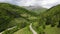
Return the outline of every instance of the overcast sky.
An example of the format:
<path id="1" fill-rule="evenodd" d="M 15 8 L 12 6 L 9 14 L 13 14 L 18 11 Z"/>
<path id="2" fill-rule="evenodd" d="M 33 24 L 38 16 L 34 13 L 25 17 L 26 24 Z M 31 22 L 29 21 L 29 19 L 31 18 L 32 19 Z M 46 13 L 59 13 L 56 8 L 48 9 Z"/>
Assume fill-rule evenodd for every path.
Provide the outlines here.
<path id="1" fill-rule="evenodd" d="M 0 2 L 8 2 L 14 4 L 21 6 L 31 6 L 29 5 L 36 6 L 42 6 L 46 8 L 49 8 L 58 4 L 60 4 L 60 0 L 0 0 Z"/>

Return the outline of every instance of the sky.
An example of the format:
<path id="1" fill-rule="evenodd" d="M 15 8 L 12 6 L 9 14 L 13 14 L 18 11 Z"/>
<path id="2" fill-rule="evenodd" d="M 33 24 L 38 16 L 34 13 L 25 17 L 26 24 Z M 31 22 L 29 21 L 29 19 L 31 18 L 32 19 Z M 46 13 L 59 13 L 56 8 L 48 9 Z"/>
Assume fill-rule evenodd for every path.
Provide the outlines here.
<path id="1" fill-rule="evenodd" d="M 41 6 L 47 8 L 51 8 L 51 7 L 56 5 L 59 4 L 60 4 L 60 0 L 0 0 L 0 2 L 5 2 L 13 4 L 20 6 Z"/>

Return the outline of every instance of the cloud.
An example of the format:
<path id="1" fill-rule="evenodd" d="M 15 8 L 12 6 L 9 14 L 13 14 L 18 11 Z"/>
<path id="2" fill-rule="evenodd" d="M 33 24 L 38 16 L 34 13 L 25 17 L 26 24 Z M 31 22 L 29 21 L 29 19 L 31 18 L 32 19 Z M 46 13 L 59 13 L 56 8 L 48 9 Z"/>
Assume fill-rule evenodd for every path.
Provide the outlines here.
<path id="1" fill-rule="evenodd" d="M 60 4 L 60 0 L 0 0 L 0 2 L 5 2 L 18 5 L 21 6 L 31 6 L 29 5 L 38 6 L 42 6 L 48 8 L 49 8 L 55 5 Z"/>
<path id="2" fill-rule="evenodd" d="M 55 5 L 60 4 L 60 0 L 45 0 L 41 2 L 41 6 L 48 8 L 49 8 Z"/>

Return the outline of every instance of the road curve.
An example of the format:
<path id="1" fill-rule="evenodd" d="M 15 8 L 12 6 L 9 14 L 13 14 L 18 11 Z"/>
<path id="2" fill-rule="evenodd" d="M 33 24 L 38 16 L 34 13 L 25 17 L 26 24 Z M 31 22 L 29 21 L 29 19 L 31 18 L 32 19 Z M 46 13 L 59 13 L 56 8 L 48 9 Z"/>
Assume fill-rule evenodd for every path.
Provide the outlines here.
<path id="1" fill-rule="evenodd" d="M 37 34 L 37 33 L 32 27 L 32 22 L 29 27 L 33 34 Z"/>
<path id="2" fill-rule="evenodd" d="M 0 34 L 4 33 L 2 32 L 0 32 Z"/>
<path id="3" fill-rule="evenodd" d="M 2 34 L 1 32 L 0 34 Z"/>

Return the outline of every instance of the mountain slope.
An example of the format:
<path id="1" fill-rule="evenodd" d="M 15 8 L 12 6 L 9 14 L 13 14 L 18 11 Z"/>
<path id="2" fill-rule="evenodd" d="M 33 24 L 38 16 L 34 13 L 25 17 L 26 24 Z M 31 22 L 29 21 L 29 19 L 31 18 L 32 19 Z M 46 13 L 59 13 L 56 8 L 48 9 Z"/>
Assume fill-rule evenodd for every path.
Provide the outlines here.
<path id="1" fill-rule="evenodd" d="M 7 29 L 15 26 L 19 26 L 20 28 L 24 28 L 25 26 L 29 25 L 29 24 L 31 21 L 32 20 L 28 18 L 35 16 L 33 17 L 37 16 L 37 14 L 33 12 L 31 12 L 27 10 L 24 8 L 14 5 L 6 3 L 0 3 L 0 32 L 1 32 Z M 18 24 L 19 24 L 20 25 L 18 25 Z M 23 25 L 24 25 L 24 26 L 23 27 Z"/>
<path id="2" fill-rule="evenodd" d="M 33 23 L 33 28 L 40 34 L 44 34 L 42 33 L 46 34 L 44 33 L 49 34 L 60 34 L 60 33 L 58 33 L 60 30 L 60 4 L 58 5 L 57 5 L 49 9 L 41 14 L 40 13 L 40 17 L 39 22 Z M 59 29 L 59 30 L 58 31 L 58 29 Z"/>
<path id="3" fill-rule="evenodd" d="M 48 8 L 44 8 L 40 6 L 25 6 L 26 9 L 30 11 L 37 12 L 35 13 L 40 14 L 42 12 L 46 11 L 47 9 Z"/>

